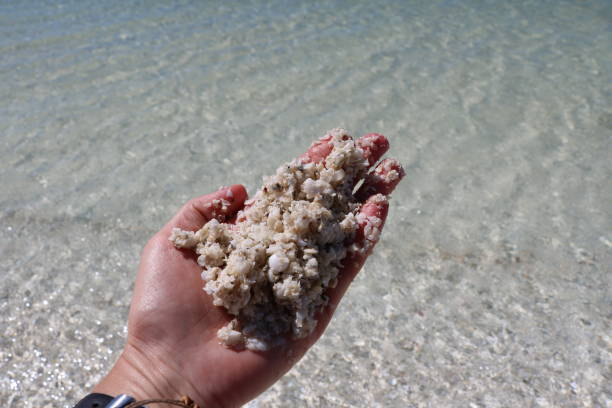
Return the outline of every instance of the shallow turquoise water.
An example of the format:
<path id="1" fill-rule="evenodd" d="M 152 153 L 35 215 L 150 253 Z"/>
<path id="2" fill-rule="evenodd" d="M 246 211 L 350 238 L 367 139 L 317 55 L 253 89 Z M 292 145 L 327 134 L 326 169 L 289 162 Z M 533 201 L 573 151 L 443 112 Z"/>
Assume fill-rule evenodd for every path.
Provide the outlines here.
<path id="1" fill-rule="evenodd" d="M 488 406 L 610 406 L 612 226 L 612 3 L 606 1 L 330 2 L 226 2 L 219 4 L 108 1 L 40 2 L 0 3 L 0 334 L 0 405 L 33 407 L 70 406 L 106 372 L 122 346 L 134 272 L 142 245 L 188 198 L 241 181 L 252 192 L 278 164 L 302 152 L 312 140 L 333 127 L 344 126 L 355 135 L 376 130 L 390 137 L 391 153 L 405 165 L 408 175 L 393 197 L 390 217 L 379 247 L 341 305 L 326 335 L 294 370 L 250 405 L 254 407 L 317 406 L 325 407 Z"/>

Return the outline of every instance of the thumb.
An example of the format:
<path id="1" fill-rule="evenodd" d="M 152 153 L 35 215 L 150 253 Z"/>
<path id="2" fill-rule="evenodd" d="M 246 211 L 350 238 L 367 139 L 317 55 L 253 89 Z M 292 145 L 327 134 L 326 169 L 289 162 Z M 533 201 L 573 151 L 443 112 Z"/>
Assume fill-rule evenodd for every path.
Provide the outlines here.
<path id="1" fill-rule="evenodd" d="M 200 229 L 204 224 L 213 218 L 223 221 L 232 217 L 242 208 L 247 197 L 247 193 L 245 187 L 239 184 L 227 187 L 223 187 L 214 193 L 194 198 L 188 201 L 166 225 L 163 230 L 171 231 L 174 228 L 192 231 Z"/>

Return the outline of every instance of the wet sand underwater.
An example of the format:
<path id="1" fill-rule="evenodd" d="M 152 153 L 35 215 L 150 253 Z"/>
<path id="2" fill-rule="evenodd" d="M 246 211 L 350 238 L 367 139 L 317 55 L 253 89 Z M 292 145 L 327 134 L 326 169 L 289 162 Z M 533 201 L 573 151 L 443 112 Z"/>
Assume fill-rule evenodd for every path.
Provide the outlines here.
<path id="1" fill-rule="evenodd" d="M 0 407 L 72 407 L 107 371 L 122 348 L 135 271 L 143 245 L 187 199 L 233 183 L 243 183 L 252 194 L 280 163 L 297 156 L 328 129 L 343 126 L 355 136 L 376 131 L 389 137 L 392 156 L 403 162 L 407 175 L 393 195 L 389 217 L 377 250 L 355 281 L 323 338 L 290 373 L 248 406 L 253 407 L 434 407 L 473 406 L 604 407 L 612 405 L 611 366 L 612 164 L 612 5 L 607 1 L 423 2 L 373 2 L 360 4 L 338 1 L 299 4 L 281 1 L 228 2 L 221 5 L 153 2 L 130 4 L 111 0 L 51 3 L 30 1 L 0 6 L 0 292 Z"/>

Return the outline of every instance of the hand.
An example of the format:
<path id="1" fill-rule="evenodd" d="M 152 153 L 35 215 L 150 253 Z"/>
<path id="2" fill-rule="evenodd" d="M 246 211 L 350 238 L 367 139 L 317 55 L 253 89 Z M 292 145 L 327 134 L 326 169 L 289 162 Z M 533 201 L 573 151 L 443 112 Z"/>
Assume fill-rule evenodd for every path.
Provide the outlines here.
<path id="1" fill-rule="evenodd" d="M 216 331 L 232 319 L 222 308 L 213 306 L 210 297 L 202 291 L 201 268 L 193 251 L 176 249 L 168 239 L 174 226 L 186 230 L 197 230 L 213 217 L 213 207 L 205 205 L 216 199 L 227 199 L 231 204 L 223 215 L 230 220 L 243 206 L 248 195 L 242 185 L 234 185 L 210 194 L 190 200 L 145 246 L 138 272 L 128 322 L 128 336 L 125 348 L 110 372 L 93 391 L 114 395 L 125 393 L 138 398 L 176 398 L 181 395 L 188 395 L 203 407 L 234 407 L 245 403 L 262 392 L 282 376 L 295 364 L 323 333 L 339 301 L 369 255 L 353 253 L 345 258 L 337 287 L 329 292 L 330 304 L 320 313 L 316 330 L 306 338 L 289 342 L 286 347 L 260 352 L 231 350 L 219 345 Z M 357 194 L 358 199 L 364 203 L 360 210 L 363 214 L 380 218 L 384 222 L 388 209 L 388 202 L 375 194 L 389 195 L 404 174 L 397 160 L 387 159 L 382 161 L 367 178 Z M 376 163 L 389 147 L 383 135 L 369 134 L 357 140 L 370 164 Z M 321 162 L 332 149 L 329 137 L 313 144 L 301 158 L 303 162 Z M 355 240 L 363 242 L 368 218 L 364 216 Z M 383 176 L 394 170 L 400 176 L 394 179 Z"/>

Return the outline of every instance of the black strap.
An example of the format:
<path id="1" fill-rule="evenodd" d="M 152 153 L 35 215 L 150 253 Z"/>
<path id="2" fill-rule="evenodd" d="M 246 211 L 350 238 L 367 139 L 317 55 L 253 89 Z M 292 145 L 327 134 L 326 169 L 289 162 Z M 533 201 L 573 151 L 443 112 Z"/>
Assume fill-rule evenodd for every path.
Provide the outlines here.
<path id="1" fill-rule="evenodd" d="M 97 393 L 93 393 L 88 395 L 81 400 L 76 404 L 74 408 L 103 408 L 115 398 L 105 394 Z"/>

